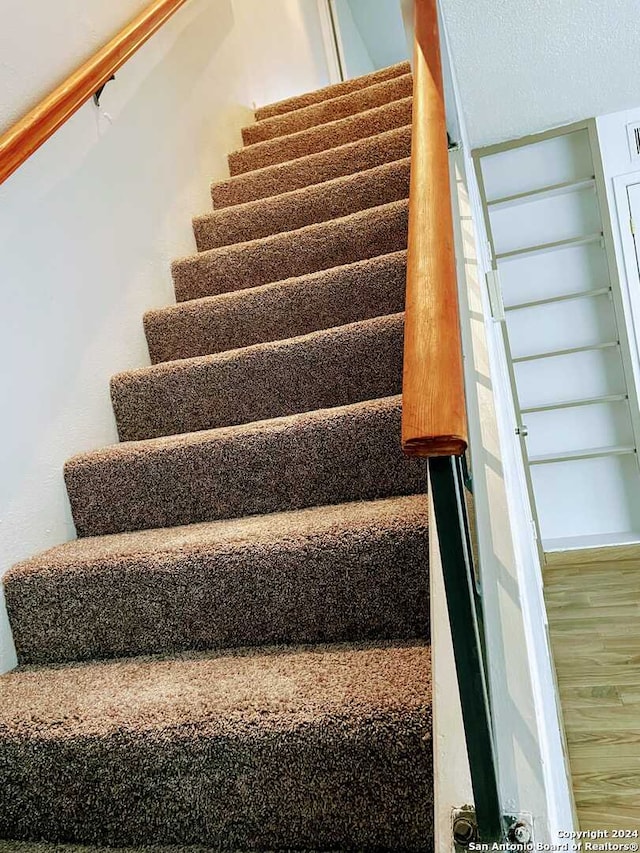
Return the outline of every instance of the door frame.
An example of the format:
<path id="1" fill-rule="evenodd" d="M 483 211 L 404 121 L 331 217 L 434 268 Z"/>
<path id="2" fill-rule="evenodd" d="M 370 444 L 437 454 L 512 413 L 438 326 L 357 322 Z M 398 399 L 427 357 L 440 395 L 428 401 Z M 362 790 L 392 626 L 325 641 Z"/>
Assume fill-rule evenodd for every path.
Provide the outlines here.
<path id="1" fill-rule="evenodd" d="M 636 386 L 640 385 L 640 272 L 633 235 L 630 226 L 631 213 L 627 191 L 629 186 L 640 183 L 640 170 L 613 177 L 612 182 L 620 248 L 622 256 L 620 263 L 620 286 L 630 343 L 630 354 Z M 640 228 L 639 222 L 636 228 Z"/>

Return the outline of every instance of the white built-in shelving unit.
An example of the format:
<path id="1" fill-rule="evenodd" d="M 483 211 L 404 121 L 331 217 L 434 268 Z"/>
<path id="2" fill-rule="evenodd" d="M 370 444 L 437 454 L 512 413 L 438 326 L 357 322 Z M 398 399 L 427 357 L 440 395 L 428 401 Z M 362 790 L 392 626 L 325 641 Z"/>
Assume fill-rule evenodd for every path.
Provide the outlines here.
<path id="1" fill-rule="evenodd" d="M 532 501 L 544 551 L 640 541 L 640 471 L 637 452 L 639 421 L 637 397 L 630 370 L 629 348 L 611 245 L 595 131 L 591 121 L 557 131 L 475 151 L 494 270 L 489 279 L 494 317 L 502 323 L 515 404 L 518 427 Z"/>

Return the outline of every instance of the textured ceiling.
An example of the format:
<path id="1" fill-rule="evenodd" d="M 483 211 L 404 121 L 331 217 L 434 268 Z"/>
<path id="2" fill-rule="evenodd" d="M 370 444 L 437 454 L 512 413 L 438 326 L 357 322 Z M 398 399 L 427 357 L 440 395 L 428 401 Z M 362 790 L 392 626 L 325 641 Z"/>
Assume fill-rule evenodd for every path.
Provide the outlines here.
<path id="1" fill-rule="evenodd" d="M 640 106 L 640 0 L 470 0 L 441 0 L 470 141 L 474 147 L 523 135 L 588 117 Z"/>

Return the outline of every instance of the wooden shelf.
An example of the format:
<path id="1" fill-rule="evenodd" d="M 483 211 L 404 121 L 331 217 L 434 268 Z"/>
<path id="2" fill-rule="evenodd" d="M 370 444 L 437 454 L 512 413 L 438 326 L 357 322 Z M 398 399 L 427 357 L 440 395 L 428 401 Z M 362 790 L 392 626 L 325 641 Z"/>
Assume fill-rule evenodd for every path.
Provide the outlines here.
<path id="1" fill-rule="evenodd" d="M 594 448 L 553 454 L 548 454 L 536 456 L 529 456 L 529 462 L 532 465 L 536 465 L 579 460 L 601 457 L 634 454 L 636 451 L 634 446 L 630 445 L 622 445 L 618 446 L 614 446 Z"/>
<path id="2" fill-rule="evenodd" d="M 496 260 L 501 261 L 519 258 L 572 247 L 601 241 L 603 237 L 602 231 L 593 234 L 525 247 L 507 252 L 500 253 L 496 253 Z"/>
<path id="3" fill-rule="evenodd" d="M 505 306 L 505 311 L 511 311 L 567 301 L 583 298 L 588 298 L 611 294 L 611 287 L 605 287 L 593 290 L 572 292 L 572 293 L 525 302 L 509 306 Z"/>
<path id="4" fill-rule="evenodd" d="M 573 181 L 559 183 L 532 190 L 503 197 L 493 200 L 487 202 L 487 207 L 493 210 L 538 200 L 569 192 L 579 191 L 590 187 L 595 188 L 595 179 L 592 175 L 591 177 Z"/>
<path id="5" fill-rule="evenodd" d="M 565 349 L 546 352 L 524 356 L 516 357 L 512 359 L 512 363 L 519 363 L 548 358 L 590 351 L 602 350 L 619 346 L 619 341 L 610 341 L 599 344 L 595 344 L 569 348 Z"/>
<path id="6" fill-rule="evenodd" d="M 628 394 L 615 394 L 611 395 L 581 399 L 522 408 L 520 413 L 524 414 L 560 410 L 560 409 L 573 408 L 597 404 L 602 404 L 626 401 L 628 400 Z"/>

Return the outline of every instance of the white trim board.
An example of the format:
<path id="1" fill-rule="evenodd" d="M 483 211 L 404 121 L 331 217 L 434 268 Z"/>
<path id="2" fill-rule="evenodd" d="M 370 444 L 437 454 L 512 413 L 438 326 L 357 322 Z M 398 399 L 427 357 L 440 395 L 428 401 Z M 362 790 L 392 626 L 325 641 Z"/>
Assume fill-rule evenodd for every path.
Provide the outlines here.
<path id="1" fill-rule="evenodd" d="M 637 385 L 640 383 L 640 350 L 638 330 L 640 326 L 640 276 L 637 265 L 633 237 L 629 226 L 629 209 L 627 187 L 640 182 L 640 171 L 615 176 L 612 181 L 614 204 L 613 209 L 616 214 L 614 233 L 614 241 L 619 270 L 620 287 L 629 336 L 634 379 Z"/>
<path id="2" fill-rule="evenodd" d="M 640 532 L 636 531 L 625 531 L 606 535 L 598 535 L 545 540 L 544 544 L 545 554 L 556 553 L 588 549 L 614 548 L 620 546 L 636 544 L 640 544 Z"/>
<path id="3" fill-rule="evenodd" d="M 334 32 L 334 23 L 330 6 L 331 0 L 317 0 L 317 6 L 319 15 L 322 37 L 330 84 L 335 84 L 343 81 L 344 79 L 341 61 L 339 54 L 339 46 L 337 40 L 340 37 L 337 31 Z"/>
<path id="4" fill-rule="evenodd" d="M 575 823 L 572 796 L 555 680 L 546 627 L 547 623 L 542 590 L 542 571 L 531 517 L 522 460 L 514 430 L 515 421 L 508 374 L 499 326 L 491 319 L 484 272 L 490 265 L 482 250 L 482 210 L 473 168 L 464 150 L 451 152 L 452 190 L 469 428 L 488 652 L 490 690 L 494 712 L 500 788 L 505 811 L 533 814 L 536 842 L 557 842 L 559 832 L 571 829 Z M 437 749 L 446 748 L 447 738 L 455 738 L 455 710 L 442 706 L 442 693 L 436 695 Z M 439 803 L 438 825 L 442 827 L 444 803 Z M 438 772 L 456 773 L 455 767 L 441 767 Z M 436 778 L 437 785 L 446 785 L 447 779 Z M 438 648 L 434 648 L 437 672 Z M 459 801 L 448 806 L 464 805 Z"/>
<path id="5" fill-rule="evenodd" d="M 640 396 L 640 283 L 636 267 L 633 243 L 628 226 L 628 204 L 626 196 L 626 186 L 640 181 L 640 164 L 631 158 L 627 133 L 628 124 L 640 121 L 640 107 L 634 109 L 597 117 L 595 121 L 597 139 L 608 211 L 612 234 L 612 241 L 617 269 L 621 304 L 629 346 L 631 368 L 636 394 Z"/>

